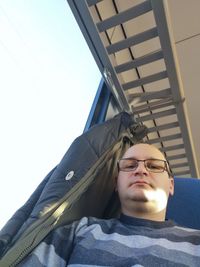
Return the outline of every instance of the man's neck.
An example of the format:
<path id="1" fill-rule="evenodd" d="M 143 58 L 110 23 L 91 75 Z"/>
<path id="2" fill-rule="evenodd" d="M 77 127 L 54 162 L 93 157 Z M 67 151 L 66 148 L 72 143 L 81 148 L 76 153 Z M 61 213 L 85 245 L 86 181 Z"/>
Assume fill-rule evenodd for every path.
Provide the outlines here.
<path id="1" fill-rule="evenodd" d="M 123 214 L 128 216 L 137 218 L 142 219 L 150 220 L 155 221 L 165 221 L 165 210 L 163 211 L 152 213 L 154 212 L 139 212 L 131 210 L 132 211 L 123 208 L 122 206 L 122 212 Z"/>

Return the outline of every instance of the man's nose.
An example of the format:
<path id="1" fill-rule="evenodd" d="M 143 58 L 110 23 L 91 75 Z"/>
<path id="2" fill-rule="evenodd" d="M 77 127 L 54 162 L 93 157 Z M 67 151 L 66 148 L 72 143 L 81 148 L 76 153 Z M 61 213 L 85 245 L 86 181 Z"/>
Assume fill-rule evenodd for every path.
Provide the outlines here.
<path id="1" fill-rule="evenodd" d="M 143 161 L 139 161 L 141 162 L 138 162 L 138 166 L 137 167 L 134 171 L 135 174 L 141 174 L 141 173 L 146 175 L 147 173 L 148 175 L 148 170 L 146 169 L 145 164 Z"/>

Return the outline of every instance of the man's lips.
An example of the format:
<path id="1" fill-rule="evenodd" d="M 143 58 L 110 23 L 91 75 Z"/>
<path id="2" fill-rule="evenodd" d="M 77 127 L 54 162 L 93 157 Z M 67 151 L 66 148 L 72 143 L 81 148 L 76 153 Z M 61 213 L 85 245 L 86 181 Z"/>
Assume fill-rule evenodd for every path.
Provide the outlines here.
<path id="1" fill-rule="evenodd" d="M 142 185 L 140 186 L 145 185 L 151 186 L 151 184 L 146 181 L 142 180 L 138 180 L 133 182 L 129 185 L 131 186 L 140 185 L 138 186 Z"/>

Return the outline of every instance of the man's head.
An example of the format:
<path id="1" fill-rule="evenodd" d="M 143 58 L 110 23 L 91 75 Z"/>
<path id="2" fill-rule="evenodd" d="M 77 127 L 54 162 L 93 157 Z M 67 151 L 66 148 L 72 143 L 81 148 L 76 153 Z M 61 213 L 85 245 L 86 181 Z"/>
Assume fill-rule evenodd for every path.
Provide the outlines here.
<path id="1" fill-rule="evenodd" d="M 131 147 L 127 150 L 118 164 L 119 170 L 116 189 L 118 192 L 121 204 L 122 212 L 125 214 L 137 217 L 155 220 L 164 220 L 165 218 L 166 208 L 169 195 L 173 195 L 174 189 L 174 181 L 170 174 L 168 165 L 164 156 L 155 146 L 141 143 L 142 144 L 137 144 Z"/>

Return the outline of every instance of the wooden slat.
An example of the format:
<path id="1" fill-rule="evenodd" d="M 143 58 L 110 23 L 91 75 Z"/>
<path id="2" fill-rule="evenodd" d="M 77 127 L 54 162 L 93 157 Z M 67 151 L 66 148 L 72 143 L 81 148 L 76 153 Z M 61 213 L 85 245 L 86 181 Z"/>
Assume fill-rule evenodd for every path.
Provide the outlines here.
<path id="1" fill-rule="evenodd" d="M 136 107 L 137 108 L 132 108 L 132 112 L 135 114 L 139 114 L 152 110 L 150 111 L 166 107 L 172 106 L 173 104 L 173 102 L 166 99 L 161 99 L 163 100 L 152 102 L 153 103 L 149 103 Z"/>
<path id="2" fill-rule="evenodd" d="M 155 92 L 150 92 L 134 93 L 129 93 L 128 96 L 130 101 L 131 98 L 131 100 L 135 98 L 139 98 L 138 97 L 142 100 L 140 102 L 144 101 L 148 101 L 154 99 L 169 98 L 169 97 L 171 93 L 171 88 L 167 88 L 167 89 L 160 90 Z"/>
<path id="3" fill-rule="evenodd" d="M 174 169 L 176 168 L 189 167 L 187 162 L 184 163 L 172 164 L 169 166 Z"/>
<path id="4" fill-rule="evenodd" d="M 157 28 L 156 27 L 138 34 L 125 39 L 110 45 L 106 47 L 108 54 L 112 54 L 122 50 L 128 48 L 132 46 L 143 42 L 156 37 L 158 36 Z"/>
<path id="5" fill-rule="evenodd" d="M 180 159 L 186 158 L 186 154 L 184 152 L 183 154 L 179 154 L 171 156 L 168 156 L 167 159 L 168 161 Z"/>
<path id="6" fill-rule="evenodd" d="M 117 73 L 119 73 L 127 71 L 133 68 L 136 68 L 143 65 L 159 60 L 163 58 L 163 52 L 160 50 L 153 53 L 148 54 L 144 56 L 137 58 L 132 61 L 125 63 L 119 65 L 115 67 L 116 74 Z"/>
<path id="7" fill-rule="evenodd" d="M 133 81 L 123 84 L 122 83 L 122 87 L 125 91 L 126 90 L 136 87 L 146 84 L 154 82 L 168 77 L 167 71 L 163 71 L 146 77 L 144 77 L 140 79 Z"/>
<path id="8" fill-rule="evenodd" d="M 148 129 L 148 133 L 152 133 L 153 132 L 165 130 L 174 128 L 179 127 L 179 123 L 177 122 L 174 122 L 166 124 L 153 127 L 149 128 Z"/>
<path id="9" fill-rule="evenodd" d="M 137 17 L 148 12 L 152 10 L 150 1 L 146 1 L 142 3 L 129 9 L 119 13 L 119 14 L 113 16 L 101 22 L 98 22 L 96 25 L 100 33 L 101 32 L 108 30 L 110 28 L 114 27 L 127 21 Z"/>
<path id="10" fill-rule="evenodd" d="M 185 149 L 184 144 L 181 144 L 173 146 L 165 147 L 160 148 L 161 153 L 162 152 L 173 151 L 174 150 L 175 151 L 179 149 L 184 149 L 184 147 Z"/>
<path id="11" fill-rule="evenodd" d="M 161 142 L 173 140 L 182 138 L 182 135 L 180 134 L 176 134 L 174 135 L 170 135 L 166 136 L 153 139 L 150 139 L 147 141 L 149 144 L 153 144 Z"/>
<path id="12" fill-rule="evenodd" d="M 139 117 L 137 119 L 138 122 L 142 122 L 155 119 L 158 118 L 159 118 L 172 115 L 176 114 L 176 108 L 172 108 L 174 109 L 171 109 L 164 111 L 151 114 L 145 116 Z"/>
<path id="13" fill-rule="evenodd" d="M 191 174 L 190 170 L 184 170 L 186 171 L 174 172 L 173 173 L 174 176 L 179 176 L 188 175 L 189 174 L 190 175 Z"/>
<path id="14" fill-rule="evenodd" d="M 129 101 L 131 101 L 136 98 L 140 98 L 140 101 L 138 102 L 145 102 L 150 100 L 157 99 L 169 98 L 169 97 L 171 94 L 171 88 L 167 88 L 167 89 L 160 90 L 155 92 L 150 92 L 134 93 L 129 93 L 128 96 Z"/>

